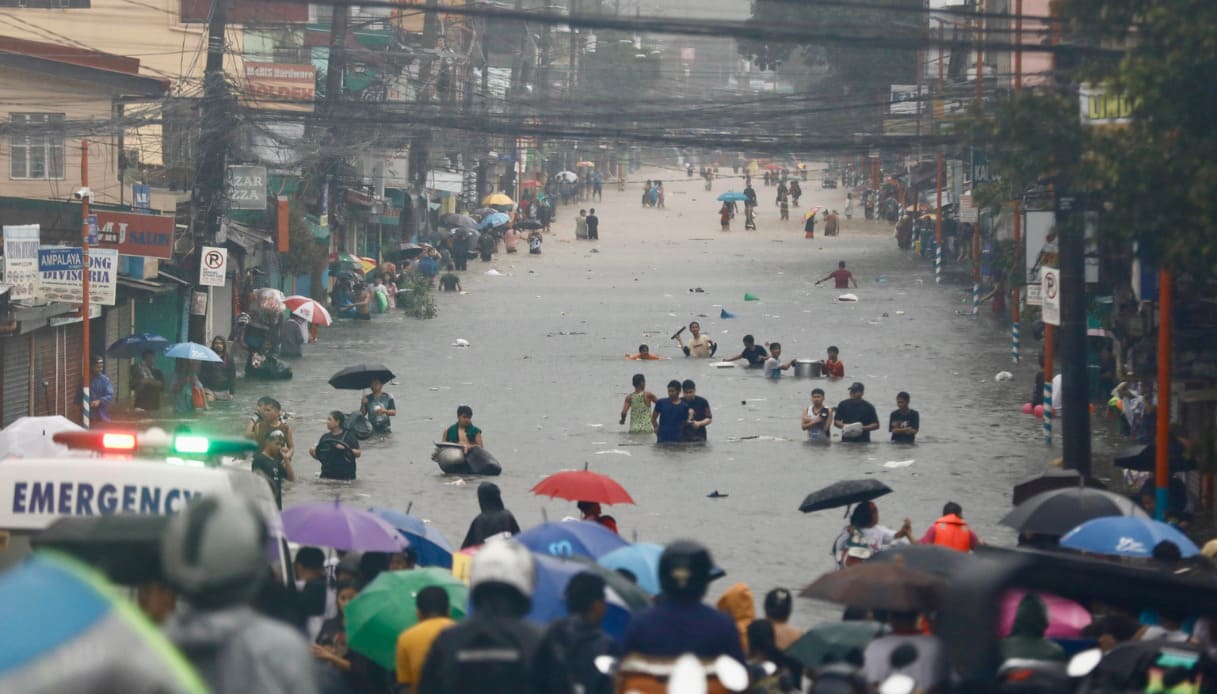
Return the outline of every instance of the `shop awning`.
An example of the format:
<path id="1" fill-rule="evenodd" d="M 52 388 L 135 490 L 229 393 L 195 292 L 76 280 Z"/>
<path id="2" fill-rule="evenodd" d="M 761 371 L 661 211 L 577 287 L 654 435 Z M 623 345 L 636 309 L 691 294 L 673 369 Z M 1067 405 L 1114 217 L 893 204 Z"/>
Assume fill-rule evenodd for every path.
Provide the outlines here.
<path id="1" fill-rule="evenodd" d="M 154 280 L 145 280 L 121 275 L 117 277 L 117 289 L 130 291 L 135 293 L 156 295 L 170 293 L 177 291 L 179 285 L 174 282 L 162 282 Z"/>

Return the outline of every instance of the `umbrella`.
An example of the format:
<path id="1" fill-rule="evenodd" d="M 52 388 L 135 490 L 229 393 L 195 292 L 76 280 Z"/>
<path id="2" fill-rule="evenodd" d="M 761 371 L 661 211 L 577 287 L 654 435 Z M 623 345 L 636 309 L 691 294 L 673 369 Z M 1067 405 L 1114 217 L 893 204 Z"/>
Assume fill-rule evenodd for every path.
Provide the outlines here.
<path id="1" fill-rule="evenodd" d="M 728 191 L 720 194 L 717 198 L 717 200 L 727 202 L 743 202 L 747 200 L 747 196 L 742 193 L 732 191 Z"/>
<path id="2" fill-rule="evenodd" d="M 1060 547 L 1098 554 L 1128 557 L 1151 558 L 1155 545 L 1162 541 L 1169 541 L 1177 545 L 1184 557 L 1196 556 L 1200 550 L 1186 535 L 1170 525 L 1147 518 L 1119 516 L 1108 516 L 1089 520 L 1069 531 L 1060 541 Z"/>
<path id="3" fill-rule="evenodd" d="M 397 553 L 408 546 L 406 539 L 392 526 L 374 514 L 343 504 L 336 500 L 331 502 L 318 502 L 299 504 L 283 510 L 281 515 L 285 537 L 293 543 L 345 550 L 370 551 Z"/>
<path id="4" fill-rule="evenodd" d="M 438 586 L 448 594 L 451 618 L 459 619 L 464 616 L 468 598 L 466 585 L 443 568 L 423 568 L 403 571 L 383 571 L 344 607 L 344 619 L 348 646 L 386 669 L 395 669 L 395 654 L 397 639 L 401 633 L 417 624 L 416 598 L 419 592 L 428 587 Z"/>
<path id="5" fill-rule="evenodd" d="M 522 183 L 521 186 L 524 189 L 531 189 L 536 188 L 539 184 L 539 182 L 535 180 L 527 180 Z"/>
<path id="6" fill-rule="evenodd" d="M 869 643 L 877 634 L 881 627 L 880 623 L 867 621 L 852 621 L 848 622 L 829 622 L 818 625 L 808 630 L 785 650 L 785 654 L 796 660 L 807 668 L 818 669 L 827 659 L 833 662 L 840 662 L 852 651 L 857 651 L 860 657 Z"/>
<path id="7" fill-rule="evenodd" d="M 223 359 L 208 347 L 197 343 L 189 342 L 184 342 L 171 345 L 165 349 L 164 355 L 169 358 L 222 363 Z"/>
<path id="8" fill-rule="evenodd" d="M 517 535 L 515 539 L 533 552 L 557 556 L 582 555 L 597 558 L 628 544 L 624 539 L 598 523 L 586 521 L 568 521 L 566 522 L 546 522 L 528 529 Z"/>
<path id="9" fill-rule="evenodd" d="M 528 230 L 542 229 L 545 226 L 538 220 L 528 219 L 518 223 L 518 228 Z"/>
<path id="10" fill-rule="evenodd" d="M 1117 467 L 1138 471 L 1153 472 L 1156 468 L 1156 446 L 1152 444 L 1126 446 L 1117 453 L 1113 464 Z M 1195 470 L 1197 465 L 1194 460 L 1184 456 L 1183 447 L 1176 441 L 1172 440 L 1168 448 L 1168 461 L 1170 475 L 1179 472 Z"/>
<path id="11" fill-rule="evenodd" d="M 320 303 L 310 298 L 302 296 L 290 296 L 285 299 L 285 304 L 291 312 L 308 322 L 322 326 L 328 326 L 332 325 L 332 319 L 327 309 Z"/>
<path id="12" fill-rule="evenodd" d="M 1056 489 L 1075 488 L 1081 484 L 1081 478 L 1077 470 L 1053 468 L 1038 476 L 1016 484 L 1013 489 L 1013 504 L 1016 506 L 1038 494 Z M 1100 489 L 1105 489 L 1104 485 L 1096 479 L 1087 478 L 1084 486 Z"/>
<path id="13" fill-rule="evenodd" d="M 605 581 L 622 599 L 626 606 L 633 610 L 643 609 L 653 604 L 652 595 L 646 591 L 639 585 L 624 575 L 606 567 L 589 557 L 577 556 L 564 558 L 569 561 L 583 565 L 584 571 L 601 576 Z"/>
<path id="14" fill-rule="evenodd" d="M 575 164 L 578 167 L 593 167 L 595 166 L 594 162 L 583 160 L 585 161 L 580 161 Z"/>
<path id="15" fill-rule="evenodd" d="M 453 561 L 451 545 L 441 532 L 433 526 L 410 514 L 389 509 L 371 508 L 369 511 L 386 521 L 405 536 L 416 555 L 418 564 L 422 566 L 437 566 L 447 569 L 451 569 Z"/>
<path id="16" fill-rule="evenodd" d="M 1048 627 L 1044 637 L 1050 639 L 1075 639 L 1081 636 L 1082 629 L 1091 624 L 1093 620 L 1091 613 L 1079 603 L 1053 594 L 1040 592 L 1039 596 L 1044 603 L 1048 614 Z M 1011 633 L 1018 606 L 1027 591 L 1015 589 L 1006 592 L 1002 598 L 999 633 L 1003 638 Z"/>
<path id="17" fill-rule="evenodd" d="M 807 513 L 870 501 L 885 495 L 893 491 L 886 484 L 874 479 L 842 480 L 810 494 L 805 498 L 799 508 L 802 512 Z"/>
<path id="18" fill-rule="evenodd" d="M 566 470 L 546 477 L 531 489 L 534 494 L 576 501 L 589 501 L 607 505 L 620 504 L 635 504 L 634 500 L 620 484 L 608 476 L 586 470 Z"/>
<path id="19" fill-rule="evenodd" d="M 92 453 L 74 452 L 65 445 L 53 441 L 54 434 L 63 431 L 84 431 L 83 427 L 60 415 L 38 417 L 20 417 L 0 431 L 0 460 L 8 458 L 29 458 L 70 456 L 74 455 L 91 456 Z"/>
<path id="20" fill-rule="evenodd" d="M 162 351 L 169 345 L 169 340 L 159 335 L 151 333 L 142 333 L 127 336 L 116 341 L 107 348 L 106 352 L 108 356 L 120 358 L 132 358 L 141 356 L 144 352 L 150 350 L 155 352 Z"/>
<path id="21" fill-rule="evenodd" d="M 763 166 L 765 169 L 771 171 L 780 171 L 783 167 L 779 164 L 771 162 Z"/>
<path id="22" fill-rule="evenodd" d="M 386 259 L 390 262 L 398 263 L 404 260 L 408 261 L 419 255 L 423 252 L 424 248 L 418 244 L 410 243 L 396 250 L 386 253 Z M 476 220 L 473 225 L 476 227 Z"/>
<path id="23" fill-rule="evenodd" d="M 487 196 L 483 199 L 482 204 L 485 206 L 509 206 L 515 204 L 513 200 L 507 195 L 503 193 L 495 193 Z"/>
<path id="24" fill-rule="evenodd" d="M 484 217 L 478 225 L 479 230 L 510 224 L 512 218 L 508 214 L 501 212 L 495 212 Z"/>
<path id="25" fill-rule="evenodd" d="M 803 216 L 804 221 L 811 217 L 819 212 L 824 209 L 822 206 L 812 206 Z"/>
<path id="26" fill-rule="evenodd" d="M 161 538 L 170 518 L 166 515 L 117 514 L 93 516 L 60 518 L 31 539 L 31 545 L 37 548 L 57 550 L 73 556 L 105 574 L 114 583 L 132 586 L 155 580 L 163 580 L 160 570 L 161 562 Z"/>
<path id="27" fill-rule="evenodd" d="M 883 562 L 903 562 L 907 567 L 948 579 L 954 576 L 963 567 L 974 560 L 973 555 L 937 545 L 905 544 L 892 545 L 873 555 L 870 561 Z"/>
<path id="28" fill-rule="evenodd" d="M 530 611 L 525 618 L 534 623 L 544 625 L 568 615 L 564 595 L 565 587 L 576 574 L 591 570 L 584 564 L 533 552 L 536 575 Z M 606 611 L 600 627 L 619 641 L 623 639 L 632 612 L 614 588 L 608 587 L 606 591 Z"/>
<path id="29" fill-rule="evenodd" d="M 181 654 L 145 616 L 96 571 L 68 556 L 52 552 L 39 552 L 0 576 L 0 594 L 7 597 L 0 604 L 0 690 L 35 694 L 72 691 L 207 692 L 208 688 Z"/>
<path id="30" fill-rule="evenodd" d="M 604 567 L 615 570 L 624 569 L 633 574 L 637 580 L 637 585 L 652 596 L 661 593 L 658 577 L 659 560 L 664 548 L 662 545 L 651 543 L 635 543 L 614 550 L 597 559 L 597 563 Z M 717 566 L 712 566 L 710 572 L 710 580 L 716 580 L 726 575 L 725 571 Z"/>
<path id="31" fill-rule="evenodd" d="M 473 228 L 477 228 L 477 222 L 474 218 L 464 214 L 449 213 L 440 217 L 440 222 L 444 225 L 452 227 Z"/>
<path id="32" fill-rule="evenodd" d="M 826 573 L 801 591 L 800 596 L 819 599 L 857 608 L 910 612 L 936 609 L 940 604 L 946 582 L 939 577 L 904 566 L 901 562 L 890 563 L 868 561 Z"/>
<path id="33" fill-rule="evenodd" d="M 579 177 L 577 173 L 567 170 L 555 174 L 554 179 L 564 182 L 571 183 L 577 182 Z"/>
<path id="34" fill-rule="evenodd" d="M 349 390 L 360 390 L 371 387 L 371 380 L 377 380 L 385 384 L 395 378 L 395 374 L 382 364 L 359 364 L 342 369 L 331 377 L 328 382 L 333 388 Z"/>
<path id="35" fill-rule="evenodd" d="M 1003 518 L 1000 523 L 1019 531 L 1054 536 L 1060 536 L 1084 522 L 1093 518 L 1108 516 L 1132 516 L 1147 517 L 1141 508 L 1125 497 L 1106 491 L 1087 488 L 1070 488 L 1042 493 L 1021 504 Z"/>

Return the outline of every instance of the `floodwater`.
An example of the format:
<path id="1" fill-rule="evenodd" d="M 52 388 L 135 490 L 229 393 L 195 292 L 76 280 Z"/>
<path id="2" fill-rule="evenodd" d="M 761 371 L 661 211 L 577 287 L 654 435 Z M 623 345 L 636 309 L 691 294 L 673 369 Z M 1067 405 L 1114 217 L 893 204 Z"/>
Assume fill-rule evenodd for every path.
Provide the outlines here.
<path id="1" fill-rule="evenodd" d="M 298 481 L 285 490 L 285 504 L 338 497 L 357 505 L 405 508 L 435 524 L 457 546 L 477 509 L 476 480 L 445 478 L 428 456 L 459 404 L 471 404 L 487 445 L 505 470 L 495 481 L 523 527 L 575 514 L 574 503 L 533 496 L 528 489 L 551 472 L 585 466 L 619 480 L 638 503 L 610 508 L 626 538 L 662 543 L 687 536 L 705 542 L 728 575 L 712 587 L 712 597 L 737 580 L 749 583 L 759 601 L 772 586 L 799 588 L 834 566 L 828 548 L 845 523 L 841 510 L 804 515 L 797 510 L 806 493 L 838 480 L 874 476 L 895 490 L 878 502 L 882 523 L 895 528 L 908 516 L 918 536 L 938 515 L 944 501 L 958 501 L 976 532 L 988 543 L 1013 544 L 1013 532 L 997 523 L 1010 508 L 1010 486 L 1041 471 L 1060 452 L 1044 446 L 1038 420 L 1020 413 L 1034 380 L 1032 344 L 1019 367 L 1010 361 L 1008 328 L 990 318 L 987 305 L 979 318 L 969 317 L 970 288 L 957 283 L 935 286 L 930 262 L 898 249 L 888 229 L 855 220 L 838 237 L 804 240 L 800 221 L 808 203 L 843 210 L 846 192 L 805 184 L 802 208 L 780 223 L 772 190 L 757 183 L 760 232 L 744 232 L 742 214 L 729 233 L 719 232 L 716 195 L 742 182 L 718 181 L 708 194 L 701 181 L 672 172 L 643 172 L 666 178 L 666 210 L 641 209 L 639 180 L 620 193 L 607 184 L 603 202 L 593 203 L 601 219 L 600 242 L 573 241 L 573 217 L 580 205 L 561 209 L 541 257 L 497 255 L 491 264 L 473 260 L 461 279 L 467 295 L 437 294 L 438 318 L 423 321 L 388 313 L 366 323 L 345 321 L 322 331 L 320 344 L 308 346 L 289 383 L 240 382 L 238 400 L 210 413 L 220 427 L 237 430 L 260 395 L 273 395 L 293 414 Z M 383 361 L 399 376 L 388 388 L 399 406 L 391 435 L 364 442 L 358 482 L 320 482 L 306 449 L 322 434 L 327 411 L 357 409 L 359 393 L 330 389 L 327 377 L 348 364 Z M 668 380 L 692 378 L 714 409 L 708 445 L 692 449 L 658 448 L 650 436 L 631 436 L 616 422 L 634 372 L 662 397 Z M 784 344 L 783 357 L 822 359 L 829 343 L 839 346 L 846 369 L 845 380 L 767 379 L 757 370 L 713 368 L 710 361 L 684 358 L 668 336 L 694 318 L 719 345 L 718 356 L 737 354 L 744 334 Z M 798 423 L 812 387 L 824 387 L 831 405 L 847 397 L 846 386 L 862 381 L 883 425 L 872 443 L 811 447 Z M 888 444 L 885 423 L 900 390 L 909 391 L 922 420 L 916 446 Z M 832 283 L 812 284 L 844 259 L 859 282 L 857 303 L 838 303 Z M 805 624 L 834 611 L 800 600 L 794 620 Z M 624 361 L 642 343 L 671 361 Z M 1002 369 L 1014 372 L 1013 381 L 995 382 Z M 737 317 L 720 319 L 723 307 Z"/>

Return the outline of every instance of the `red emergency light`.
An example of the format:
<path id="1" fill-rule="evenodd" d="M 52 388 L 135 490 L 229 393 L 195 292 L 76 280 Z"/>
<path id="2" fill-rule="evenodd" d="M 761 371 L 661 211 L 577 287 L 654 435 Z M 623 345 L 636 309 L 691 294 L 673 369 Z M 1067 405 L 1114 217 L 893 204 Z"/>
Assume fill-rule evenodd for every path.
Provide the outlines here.
<path id="1" fill-rule="evenodd" d="M 54 442 L 66 445 L 69 449 L 88 450 L 98 452 L 131 452 L 135 451 L 137 444 L 136 434 L 129 432 L 107 431 L 65 431 L 55 433 L 52 438 Z"/>

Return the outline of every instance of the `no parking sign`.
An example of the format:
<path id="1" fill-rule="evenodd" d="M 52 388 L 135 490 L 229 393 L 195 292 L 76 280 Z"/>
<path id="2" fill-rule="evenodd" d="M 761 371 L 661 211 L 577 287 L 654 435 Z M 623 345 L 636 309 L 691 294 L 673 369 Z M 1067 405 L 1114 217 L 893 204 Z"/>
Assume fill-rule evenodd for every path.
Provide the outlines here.
<path id="1" fill-rule="evenodd" d="M 221 287 L 226 285 L 227 253 L 227 248 L 203 246 L 200 265 L 199 280 L 200 285 L 207 286 Z"/>

